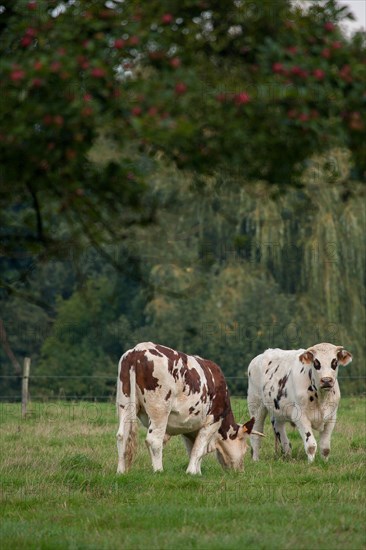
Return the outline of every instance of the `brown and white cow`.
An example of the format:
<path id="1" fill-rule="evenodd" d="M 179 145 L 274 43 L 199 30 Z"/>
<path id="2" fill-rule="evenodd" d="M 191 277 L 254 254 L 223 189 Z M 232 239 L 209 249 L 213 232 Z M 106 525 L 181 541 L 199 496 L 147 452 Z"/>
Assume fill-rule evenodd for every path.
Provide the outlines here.
<path id="1" fill-rule="evenodd" d="M 248 405 L 250 413 L 255 416 L 254 428 L 262 431 L 267 413 L 269 411 L 276 438 L 281 444 L 283 453 L 291 455 L 291 446 L 286 433 L 285 423 L 290 422 L 296 425 L 301 435 L 309 462 L 314 460 L 317 447 L 317 443 L 313 434 L 313 429 L 320 431 L 320 449 L 323 459 L 327 460 L 330 452 L 331 435 L 335 425 L 340 394 L 337 378 L 339 364 L 344 367 L 352 361 L 352 355 L 341 346 L 337 346 L 327 343 L 321 343 L 307 349 L 291 350 L 269 349 L 252 360 L 248 368 L 249 383 L 248 390 Z M 251 440 L 254 461 L 259 459 L 260 439 L 252 435 Z"/>
<path id="2" fill-rule="evenodd" d="M 136 416 L 148 430 L 146 443 L 150 453 L 154 472 L 163 470 L 162 457 L 163 443 L 167 436 L 182 435 L 189 457 L 188 474 L 201 474 L 201 461 L 204 455 L 215 450 L 221 466 L 238 470 L 242 469 L 244 455 L 248 446 L 249 434 L 253 431 L 254 417 L 243 426 L 236 423 L 232 412 L 227 384 L 219 366 L 198 356 L 191 356 L 164 346 L 148 342 L 139 344 L 121 357 L 119 364 L 117 384 L 117 406 L 119 414 L 119 427 L 117 435 L 118 461 L 117 473 L 125 473 L 131 464 L 136 446 Z"/>

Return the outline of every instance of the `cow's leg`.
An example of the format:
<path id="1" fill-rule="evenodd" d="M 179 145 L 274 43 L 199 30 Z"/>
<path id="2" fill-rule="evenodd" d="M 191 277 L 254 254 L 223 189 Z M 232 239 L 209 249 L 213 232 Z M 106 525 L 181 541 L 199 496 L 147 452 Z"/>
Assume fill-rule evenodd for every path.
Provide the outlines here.
<path id="1" fill-rule="evenodd" d="M 275 418 L 272 418 L 271 421 L 275 435 L 276 441 L 278 441 L 281 445 L 282 450 L 285 455 L 291 456 L 291 445 L 287 436 L 286 429 L 286 423 L 282 422 Z"/>
<path id="2" fill-rule="evenodd" d="M 310 463 L 314 461 L 315 456 L 317 448 L 316 440 L 313 434 L 310 422 L 306 418 L 302 418 L 296 422 L 297 427 L 303 440 L 304 446 L 308 459 Z"/>
<path id="3" fill-rule="evenodd" d="M 195 440 L 191 451 L 189 464 L 186 473 L 195 474 L 201 474 L 201 460 L 206 454 L 212 450 L 212 446 L 210 443 L 213 436 L 217 430 L 217 423 L 202 427 L 204 428 L 200 429 Z"/>
<path id="4" fill-rule="evenodd" d="M 130 432 L 132 425 L 131 415 L 127 407 L 119 410 L 119 426 L 117 434 L 118 465 L 117 469 L 117 473 L 125 473 L 128 468 L 128 461 L 126 461 L 126 457 L 127 445 Z"/>
<path id="5" fill-rule="evenodd" d="M 162 456 L 163 446 L 165 438 L 168 415 L 164 414 L 165 415 L 161 415 L 158 421 L 150 419 L 150 424 L 148 429 L 148 433 L 145 441 L 150 453 L 153 468 L 154 472 L 163 471 Z"/>
<path id="6" fill-rule="evenodd" d="M 320 432 L 320 440 L 319 442 L 321 455 L 324 460 L 327 461 L 329 457 L 330 451 L 330 445 L 331 437 L 335 424 L 336 420 L 337 419 L 333 418 L 326 423 L 322 432 Z"/>
<path id="7" fill-rule="evenodd" d="M 264 422 L 267 415 L 267 409 L 264 405 L 261 400 L 251 400 L 253 401 L 248 401 L 248 405 L 250 416 L 254 416 L 255 420 L 254 424 L 253 429 L 262 433 L 264 426 Z M 252 452 L 252 457 L 254 461 L 258 461 L 261 444 L 261 436 L 255 435 L 251 435 L 250 437 Z"/>

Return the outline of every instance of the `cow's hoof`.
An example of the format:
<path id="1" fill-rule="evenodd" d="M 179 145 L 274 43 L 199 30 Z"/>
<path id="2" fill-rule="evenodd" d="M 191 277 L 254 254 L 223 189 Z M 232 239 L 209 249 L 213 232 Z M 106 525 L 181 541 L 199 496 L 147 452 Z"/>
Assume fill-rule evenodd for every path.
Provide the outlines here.
<path id="1" fill-rule="evenodd" d="M 329 456 L 330 452 L 330 449 L 328 448 L 326 449 L 322 449 L 321 454 L 324 461 L 328 461 Z"/>
<path id="2" fill-rule="evenodd" d="M 197 470 L 189 469 L 189 467 L 186 471 L 187 474 L 194 475 L 201 475 L 201 472 Z"/>

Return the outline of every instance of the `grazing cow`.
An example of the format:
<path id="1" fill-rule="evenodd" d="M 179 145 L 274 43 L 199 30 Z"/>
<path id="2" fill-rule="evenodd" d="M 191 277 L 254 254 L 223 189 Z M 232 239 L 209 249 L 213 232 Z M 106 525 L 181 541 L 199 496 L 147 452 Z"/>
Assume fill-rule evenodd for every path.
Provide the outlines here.
<path id="1" fill-rule="evenodd" d="M 263 431 L 265 417 L 269 411 L 276 439 L 280 442 L 284 454 L 291 455 L 291 446 L 286 433 L 285 424 L 288 420 L 297 427 L 301 435 L 309 462 L 314 461 L 317 445 L 312 429 L 320 431 L 320 449 L 323 459 L 327 461 L 330 451 L 330 438 L 335 425 L 340 393 L 337 377 L 339 365 L 345 366 L 352 361 L 352 355 L 341 346 L 337 346 L 327 343 L 321 343 L 307 349 L 291 350 L 269 349 L 252 360 L 248 369 L 249 382 L 248 391 L 248 405 L 250 413 L 256 417 L 253 428 Z M 259 459 L 260 441 L 256 436 L 251 436 L 254 461 Z"/>
<path id="2" fill-rule="evenodd" d="M 235 422 L 230 403 L 228 388 L 222 371 L 216 364 L 197 356 L 190 356 L 161 345 L 157 345 L 148 342 L 139 344 L 124 354 L 119 363 L 117 386 L 117 405 L 119 416 L 119 427 L 117 435 L 118 461 L 117 473 L 124 473 L 131 464 L 136 446 L 136 416 L 148 430 L 146 443 L 150 453 L 154 471 L 163 471 L 162 452 L 164 439 L 172 435 L 182 435 L 189 457 L 188 474 L 201 474 L 201 461 L 204 455 L 215 450 L 219 461 L 223 467 L 241 469 L 249 438 L 254 422 L 253 418 L 244 425 L 240 425 Z"/>

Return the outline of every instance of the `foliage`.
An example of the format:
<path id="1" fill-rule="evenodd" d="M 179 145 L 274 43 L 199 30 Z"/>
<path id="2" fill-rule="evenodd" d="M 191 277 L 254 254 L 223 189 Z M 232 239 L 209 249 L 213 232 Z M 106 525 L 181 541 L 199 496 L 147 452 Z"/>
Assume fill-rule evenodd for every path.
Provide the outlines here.
<path id="1" fill-rule="evenodd" d="M 333 1 L 314 2 L 306 12 L 288 0 L 269 2 L 241 0 L 228 5 L 213 1 L 151 2 L 67 2 L 18 0 L 1 3 L 0 32 L 4 53 L 0 61 L 2 85 L 0 149 L 1 163 L 1 313 L 11 346 L 19 360 L 24 355 L 32 355 L 32 371 L 40 376 L 36 392 L 77 395 L 109 395 L 117 361 L 123 350 L 142 340 L 153 340 L 214 359 L 222 365 L 235 391 L 245 391 L 244 371 L 251 357 L 268 346 L 303 347 L 325 339 L 348 346 L 355 356 L 346 385 L 348 391 L 363 391 L 361 358 L 364 354 L 364 280 L 364 193 L 361 181 L 365 174 L 364 34 L 346 37 L 341 25 L 349 10 Z M 1 379 L 1 393 L 6 395 L 18 392 L 20 380 Z M 11 377 L 10 361 L 0 349 L 1 376 Z M 86 376 L 98 376 L 92 386 Z M 50 376 L 76 376 L 61 380 Z"/>
<path id="2" fill-rule="evenodd" d="M 20 248 L 28 253 L 57 256 L 61 235 L 53 229 L 62 218 L 62 241 L 99 244 L 123 237 L 124 227 L 138 218 L 150 218 L 149 212 L 135 212 L 151 167 L 146 157 L 158 153 L 176 161 L 178 166 L 194 170 L 198 181 L 203 173 L 232 169 L 246 178 L 263 179 L 285 185 L 295 181 L 312 153 L 328 150 L 336 144 L 350 147 L 352 154 L 351 170 L 360 178 L 364 176 L 365 143 L 364 96 L 364 41 L 361 32 L 349 40 L 342 31 L 340 22 L 351 14 L 333 0 L 322 3 L 317 2 L 305 13 L 287 0 L 279 0 L 275 3 L 249 0 L 232 3 L 231 8 L 217 2 L 151 2 L 143 6 L 134 0 L 106 4 L 103 0 L 86 3 L 80 0 L 59 4 L 54 0 L 2 2 L 0 30 L 4 53 L 0 63 L 2 85 L 0 150 L 2 161 L 2 189 L 0 203 L 7 212 L 6 222 L 10 224 L 16 217 L 16 224 L 3 233 L 5 252 L 15 257 Z M 88 155 L 101 132 L 107 135 L 119 153 L 117 162 L 112 160 L 96 166 Z"/>
<path id="3" fill-rule="evenodd" d="M 357 393 L 365 391 L 364 370 L 360 358 L 364 353 L 363 269 L 365 248 L 363 244 L 364 215 L 362 208 L 364 195 L 362 185 L 355 186 L 345 202 L 342 180 L 347 164 L 342 153 L 335 150 L 332 162 L 337 171 L 332 173 L 333 183 L 324 184 L 327 174 L 323 159 L 314 160 L 317 178 L 310 171 L 301 192 L 295 189 L 280 196 L 268 194 L 265 187 L 260 185 L 234 190 L 229 194 L 213 179 L 210 192 L 197 201 L 196 191 L 190 190 L 190 182 L 172 167 L 165 167 L 154 182 L 151 202 L 157 195 L 163 207 L 157 224 L 132 228 L 122 249 L 117 243 L 112 255 L 125 267 L 123 275 L 102 262 L 92 250 L 86 251 L 72 266 L 81 279 L 72 294 L 58 298 L 54 323 L 45 336 L 40 360 L 34 366 L 34 376 L 76 376 L 80 378 L 36 380 L 37 393 L 99 396 L 112 394 L 114 387 L 117 361 L 122 353 L 140 341 L 156 341 L 184 351 L 213 359 L 220 364 L 228 377 L 231 390 L 242 394 L 246 389 L 245 371 L 251 359 L 268 347 L 301 348 L 324 340 L 343 345 L 355 355 L 352 365 L 339 373 L 342 390 Z M 96 376 L 95 380 L 83 379 L 83 375 Z"/>

